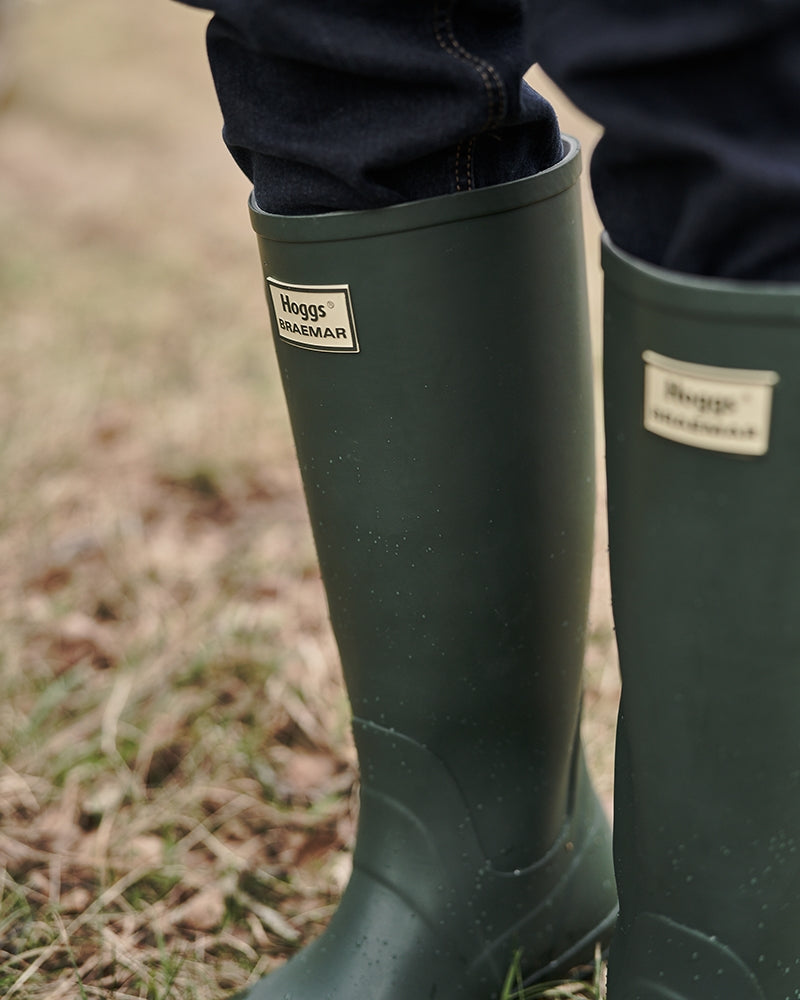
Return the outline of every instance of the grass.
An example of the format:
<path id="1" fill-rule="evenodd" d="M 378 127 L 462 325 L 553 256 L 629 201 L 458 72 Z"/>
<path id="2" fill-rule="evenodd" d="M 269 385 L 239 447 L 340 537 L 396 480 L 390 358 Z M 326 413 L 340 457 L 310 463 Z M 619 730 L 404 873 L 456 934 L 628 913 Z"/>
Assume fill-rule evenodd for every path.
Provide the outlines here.
<path id="1" fill-rule="evenodd" d="M 522 955 L 520 951 L 516 952 L 508 970 L 501 992 L 499 1000 L 604 1000 L 604 967 L 599 946 L 596 950 L 591 979 L 586 977 L 573 981 L 546 981 L 528 986 L 524 985 L 521 965 Z"/>
<path id="2" fill-rule="evenodd" d="M 14 53 L 14 89 L 0 111 L 0 371 L 0 691 L 0 995 L 21 1000 L 222 998 L 268 971 L 323 927 L 347 879 L 354 824 L 355 763 L 335 653 L 267 334 L 259 268 L 245 210 L 247 190 L 219 140 L 220 120 L 203 51 L 204 14 L 161 0 L 109 4 L 103 0 L 20 0 L 14 24 L 0 21 L 0 47 Z M 603 580 L 599 579 L 589 660 L 590 749 L 606 796 L 616 691 Z"/>

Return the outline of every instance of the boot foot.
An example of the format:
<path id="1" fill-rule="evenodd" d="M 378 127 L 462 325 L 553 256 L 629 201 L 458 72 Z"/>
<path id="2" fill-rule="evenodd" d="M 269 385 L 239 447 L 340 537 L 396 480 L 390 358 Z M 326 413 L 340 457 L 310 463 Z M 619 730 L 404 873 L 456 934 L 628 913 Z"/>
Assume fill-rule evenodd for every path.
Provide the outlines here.
<path id="1" fill-rule="evenodd" d="M 621 937 L 625 945 L 614 949 L 612 962 L 609 968 L 609 1000 L 742 1000 L 765 1000 L 764 994 L 750 970 L 726 945 L 700 932 L 658 915 L 645 913 L 638 916 L 631 930 Z"/>
<path id="2" fill-rule="evenodd" d="M 364 784 L 353 875 L 332 922 L 322 936 L 245 994 L 247 1000 L 490 1000 L 499 996 L 514 955 L 518 955 L 525 984 L 567 976 L 575 967 L 592 961 L 597 943 L 607 945 L 616 919 L 616 898 L 610 859 L 610 834 L 606 817 L 589 783 L 581 756 L 576 762 L 571 811 L 558 838 L 546 855 L 522 870 L 496 871 L 485 858 L 464 799 L 448 771 L 428 750 L 404 736 L 356 720 L 359 744 L 370 762 L 400 756 L 405 766 L 391 797 Z"/>

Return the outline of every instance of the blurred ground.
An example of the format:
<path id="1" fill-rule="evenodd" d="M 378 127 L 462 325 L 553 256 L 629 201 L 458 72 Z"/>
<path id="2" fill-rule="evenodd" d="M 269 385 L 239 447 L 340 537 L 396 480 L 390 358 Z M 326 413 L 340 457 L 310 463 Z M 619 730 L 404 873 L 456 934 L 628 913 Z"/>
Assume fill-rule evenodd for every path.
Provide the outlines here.
<path id="1" fill-rule="evenodd" d="M 225 152 L 202 40 L 207 15 L 163 0 L 108 4 L 103 0 L 22 0 L 10 28 L 0 21 L 4 78 L 13 82 L 0 115 L 0 608 L 4 625 L 0 643 L 0 994 L 9 997 L 215 997 L 267 969 L 325 921 L 347 876 L 354 765 L 336 662 L 269 344 L 259 268 L 245 206 L 248 186 Z M 610 807 L 611 746 L 617 687 L 601 531 L 587 666 L 587 741 L 604 798 Z M 565 126 L 591 143 L 593 129 L 565 107 Z M 594 262 L 597 224 L 590 213 L 587 229 Z M 598 272 L 593 263 L 590 282 L 597 316 Z"/>

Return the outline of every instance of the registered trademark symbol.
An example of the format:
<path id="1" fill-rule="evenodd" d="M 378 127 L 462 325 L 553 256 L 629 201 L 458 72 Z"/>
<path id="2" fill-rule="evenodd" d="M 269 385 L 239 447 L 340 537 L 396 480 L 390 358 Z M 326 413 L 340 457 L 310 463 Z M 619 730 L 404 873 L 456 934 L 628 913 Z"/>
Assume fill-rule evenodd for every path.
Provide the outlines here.
<path id="1" fill-rule="evenodd" d="M 329 300 L 328 300 L 327 304 L 328 308 L 332 309 L 335 307 L 335 303 L 333 301 Z"/>

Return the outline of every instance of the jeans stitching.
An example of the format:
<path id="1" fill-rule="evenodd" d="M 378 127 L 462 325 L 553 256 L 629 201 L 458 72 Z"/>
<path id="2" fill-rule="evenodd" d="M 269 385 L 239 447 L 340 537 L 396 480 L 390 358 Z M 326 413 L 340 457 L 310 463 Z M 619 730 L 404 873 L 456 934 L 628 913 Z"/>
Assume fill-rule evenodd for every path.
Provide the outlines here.
<path id="1" fill-rule="evenodd" d="M 465 190 L 472 190 L 474 186 L 473 159 L 473 153 L 475 141 L 475 136 L 458 143 L 455 156 L 455 188 L 457 192 Z M 462 155 L 466 144 L 466 161 L 464 165 L 464 171 L 462 175 Z"/>
<path id="2" fill-rule="evenodd" d="M 473 161 L 473 155 L 476 138 L 475 135 L 468 140 L 467 147 L 467 161 L 466 165 L 467 187 L 468 190 L 472 190 L 475 186 L 474 182 Z"/>
<path id="3" fill-rule="evenodd" d="M 487 118 L 484 128 L 489 129 L 498 123 L 505 116 L 506 100 L 502 81 L 496 69 L 491 63 L 468 51 L 456 38 L 453 23 L 453 13 L 457 0 L 448 0 L 445 9 L 441 0 L 436 0 L 434 7 L 434 29 L 436 41 L 443 51 L 472 67 L 481 79 L 487 98 Z M 456 152 L 456 190 L 461 191 L 465 185 L 469 190 L 474 186 L 473 175 L 473 158 L 474 136 L 468 142 L 466 161 L 466 180 L 462 182 L 461 167 L 463 141 L 459 143 Z"/>

